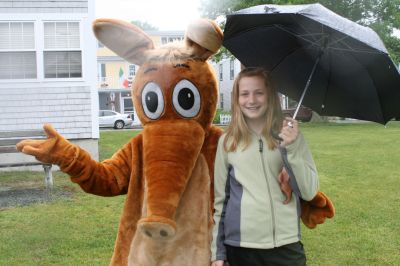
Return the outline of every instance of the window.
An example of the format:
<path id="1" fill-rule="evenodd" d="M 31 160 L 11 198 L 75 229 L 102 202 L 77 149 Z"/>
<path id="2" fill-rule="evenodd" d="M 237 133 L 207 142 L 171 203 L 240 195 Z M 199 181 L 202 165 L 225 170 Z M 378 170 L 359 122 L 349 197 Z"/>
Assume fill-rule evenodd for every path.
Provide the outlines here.
<path id="1" fill-rule="evenodd" d="M 106 77 L 106 64 L 102 63 L 101 65 L 100 63 L 100 77 L 102 78 Z"/>
<path id="2" fill-rule="evenodd" d="M 112 111 L 103 111 L 103 115 L 101 116 L 112 116 L 116 115 L 116 113 Z"/>
<path id="3" fill-rule="evenodd" d="M 129 76 L 131 77 L 135 76 L 136 72 L 136 66 L 134 64 L 130 64 L 129 67 Z"/>
<path id="4" fill-rule="evenodd" d="M 219 66 L 219 77 L 220 81 L 223 81 L 223 66 L 221 63 Z"/>
<path id="5" fill-rule="evenodd" d="M 170 36 L 168 37 L 161 37 L 161 43 L 164 44 L 176 41 L 180 41 L 184 39 L 183 38 L 182 36 Z"/>
<path id="6" fill-rule="evenodd" d="M 44 78 L 78 78 L 82 77 L 82 53 L 80 49 L 80 37 L 79 22 L 44 22 L 44 49 L 43 53 L 44 63 Z"/>
<path id="7" fill-rule="evenodd" d="M 82 77 L 82 72 L 81 67 L 82 69 L 81 58 L 81 52 L 55 52 L 44 52 L 44 68 L 45 78 L 77 78 Z"/>
<path id="8" fill-rule="evenodd" d="M 32 79 L 37 77 L 36 57 L 34 33 L 34 22 L 0 22 L 0 79 Z"/>
<path id="9" fill-rule="evenodd" d="M 132 113 L 134 110 L 132 99 L 130 97 L 128 98 L 123 98 L 124 106 L 124 113 Z"/>
<path id="10" fill-rule="evenodd" d="M 231 59 L 230 62 L 230 80 L 233 80 L 234 78 L 234 59 Z"/>
<path id="11" fill-rule="evenodd" d="M 224 94 L 222 93 L 220 93 L 220 109 L 224 109 Z"/>

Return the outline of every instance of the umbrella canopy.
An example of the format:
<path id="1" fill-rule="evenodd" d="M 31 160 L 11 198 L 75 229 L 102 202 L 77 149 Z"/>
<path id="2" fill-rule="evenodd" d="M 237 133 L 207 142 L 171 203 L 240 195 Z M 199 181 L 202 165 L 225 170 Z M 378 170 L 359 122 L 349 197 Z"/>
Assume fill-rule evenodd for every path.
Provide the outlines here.
<path id="1" fill-rule="evenodd" d="M 296 100 L 300 100 L 306 86 L 304 105 L 308 106 L 321 115 L 338 116 L 373 121 L 384 124 L 393 118 L 400 118 L 400 74 L 389 56 L 384 44 L 373 30 L 346 19 L 336 14 L 319 4 L 308 5 L 262 5 L 244 9 L 227 16 L 223 45 L 245 66 L 261 66 L 270 71 L 272 82 L 280 92 Z"/>

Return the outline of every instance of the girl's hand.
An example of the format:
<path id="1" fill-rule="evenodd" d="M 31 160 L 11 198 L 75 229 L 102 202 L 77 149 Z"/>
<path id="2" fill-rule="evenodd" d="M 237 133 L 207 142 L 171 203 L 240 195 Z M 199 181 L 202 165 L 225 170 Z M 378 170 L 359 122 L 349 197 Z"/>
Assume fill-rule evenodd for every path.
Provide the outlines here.
<path id="1" fill-rule="evenodd" d="M 294 142 L 297 138 L 299 133 L 298 123 L 299 122 L 295 120 L 287 117 L 283 122 L 283 126 L 279 135 L 283 140 L 281 143 L 281 146 L 285 147 L 285 146 L 289 145 Z"/>

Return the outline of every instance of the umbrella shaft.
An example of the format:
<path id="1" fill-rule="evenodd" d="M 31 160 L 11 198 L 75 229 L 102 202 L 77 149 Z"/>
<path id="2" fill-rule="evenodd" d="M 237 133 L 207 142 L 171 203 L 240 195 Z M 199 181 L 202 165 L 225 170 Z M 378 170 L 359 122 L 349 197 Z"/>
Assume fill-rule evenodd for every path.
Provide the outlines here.
<path id="1" fill-rule="evenodd" d="M 296 119 L 297 114 L 303 101 L 305 94 L 307 91 L 310 85 L 312 77 L 313 77 L 314 73 L 319 62 L 323 53 L 322 51 L 321 51 L 318 56 L 315 62 L 313 67 L 306 84 L 299 101 L 294 114 L 293 117 L 293 119 Z"/>

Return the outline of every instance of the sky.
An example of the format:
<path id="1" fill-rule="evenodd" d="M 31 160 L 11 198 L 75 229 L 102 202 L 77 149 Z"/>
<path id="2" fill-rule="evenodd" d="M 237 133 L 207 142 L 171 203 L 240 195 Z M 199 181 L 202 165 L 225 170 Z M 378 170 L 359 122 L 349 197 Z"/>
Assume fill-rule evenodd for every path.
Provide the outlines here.
<path id="1" fill-rule="evenodd" d="M 201 0 L 95 0 L 95 14 L 96 18 L 115 18 L 128 21 L 137 20 L 148 23 L 156 27 L 160 30 L 185 30 L 190 21 L 200 17 L 200 13 L 199 8 Z"/>

